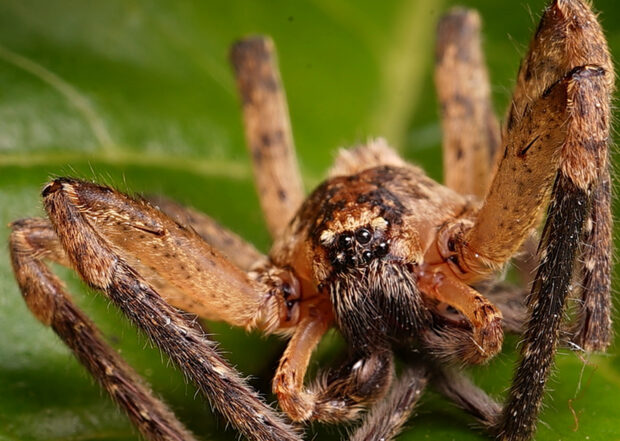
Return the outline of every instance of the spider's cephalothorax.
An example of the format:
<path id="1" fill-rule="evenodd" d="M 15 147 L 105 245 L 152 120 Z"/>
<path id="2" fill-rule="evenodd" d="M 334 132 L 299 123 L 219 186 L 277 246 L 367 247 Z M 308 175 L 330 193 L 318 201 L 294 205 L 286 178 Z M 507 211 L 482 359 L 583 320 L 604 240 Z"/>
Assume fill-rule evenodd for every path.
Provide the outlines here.
<path id="1" fill-rule="evenodd" d="M 241 41 L 232 50 L 260 200 L 275 245 L 266 256 L 204 215 L 165 199 L 138 200 L 103 186 L 68 178 L 55 179 L 42 190 L 48 218 L 14 221 L 10 244 L 13 267 L 25 300 L 36 317 L 59 335 L 150 441 L 195 439 L 102 338 L 93 324 L 74 305 L 61 282 L 48 268 L 47 260 L 73 267 L 88 284 L 104 293 L 183 370 L 235 428 L 251 440 L 300 440 L 300 433 L 265 403 L 218 353 L 204 331 L 176 308 L 207 318 L 290 337 L 274 377 L 273 390 L 284 413 L 293 421 L 339 422 L 357 418 L 364 407 L 377 402 L 352 439 L 357 440 L 392 439 L 399 431 L 428 382 L 477 418 L 492 435 L 504 440 L 529 440 L 533 435 L 545 385 L 560 338 L 560 328 L 571 284 L 578 313 L 565 329 L 571 345 L 589 351 L 606 349 L 611 335 L 610 305 L 611 229 L 608 142 L 613 71 L 604 36 L 590 8 L 579 0 L 554 0 L 545 11 L 521 68 L 505 125 L 501 134 L 490 104 L 488 81 L 479 43 L 479 19 L 474 12 L 454 10 L 439 22 L 436 77 L 444 132 L 445 186 L 434 182 L 419 169 L 406 163 L 380 139 L 340 153 L 326 181 L 304 200 L 283 93 L 270 40 L 258 37 Z M 460 364 L 484 363 L 500 351 L 505 331 L 522 333 L 521 357 L 505 405 L 495 402 L 454 367 Z M 311 354 L 325 333 L 334 325 L 342 332 L 350 348 L 347 360 L 309 384 L 304 381 Z M 514 255 L 523 280 L 523 289 L 496 281 L 498 273 Z M 406 365 L 393 387 L 395 347 Z M 536 255 L 536 228 L 548 206 Z"/>
<path id="2" fill-rule="evenodd" d="M 370 154 L 383 159 L 384 163 L 377 161 L 369 169 L 364 162 L 354 165 L 338 164 L 331 173 L 331 177 L 316 189 L 301 207 L 283 237 L 298 237 L 297 241 L 276 242 L 271 254 L 272 260 L 282 266 L 292 266 L 301 279 L 310 280 L 320 294 L 325 292 L 329 295 L 336 322 L 347 339 L 359 350 L 384 345 L 391 339 L 413 338 L 433 324 L 430 310 L 439 311 L 431 306 L 431 293 L 423 298 L 417 286 L 426 251 L 435 247 L 437 233 L 446 222 L 471 214 L 469 200 L 429 179 L 421 170 L 402 161 L 381 140 L 348 152 L 349 159 Z"/>

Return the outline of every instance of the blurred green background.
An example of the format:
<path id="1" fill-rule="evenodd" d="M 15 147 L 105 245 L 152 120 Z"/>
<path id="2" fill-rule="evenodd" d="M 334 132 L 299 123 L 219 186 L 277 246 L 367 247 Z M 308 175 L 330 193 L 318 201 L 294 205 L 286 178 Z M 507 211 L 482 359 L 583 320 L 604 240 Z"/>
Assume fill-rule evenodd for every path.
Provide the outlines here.
<path id="1" fill-rule="evenodd" d="M 441 179 L 440 131 L 432 77 L 434 27 L 440 13 L 450 7 L 453 1 L 349 0 L 189 2 L 146 1 L 0 0 L 0 246 L 6 250 L 7 223 L 16 218 L 41 215 L 40 188 L 51 176 L 71 175 L 114 185 L 123 190 L 165 194 L 207 212 L 266 251 L 269 241 L 253 188 L 242 133 L 239 106 L 226 54 L 232 41 L 246 34 L 263 33 L 274 37 L 289 102 L 298 155 L 308 190 L 319 182 L 338 148 L 378 135 L 385 136 L 407 158 L 422 165 L 434 179 Z M 126 419 L 102 393 L 53 334 L 29 314 L 14 283 L 6 251 L 0 252 L 0 440 L 128 440 L 138 438 Z M 617 343 L 606 356 L 593 356 L 586 362 L 566 351 L 560 352 L 539 428 L 537 440 L 620 440 L 620 362 Z M 236 439 L 188 384 L 103 299 L 89 291 L 68 271 L 60 270 L 79 303 L 101 327 L 107 337 L 171 404 L 182 420 L 204 440 Z M 480 10 L 484 23 L 484 42 L 497 112 L 503 115 L 520 59 L 545 2 L 471 0 L 460 4 Z M 263 391 L 269 391 L 269 377 L 283 342 L 247 334 L 222 324 L 209 324 L 230 360 Z M 434 394 L 428 393 L 402 440 L 481 440 L 486 438 L 469 428 L 474 421 Z M 478 382 L 499 397 L 509 384 L 514 358 L 515 339 L 509 339 L 504 353 L 489 365 L 473 371 Z M 620 7 L 612 0 L 599 0 L 595 2 L 614 53 L 620 53 Z M 307 439 L 341 439 L 347 429 L 314 427 L 308 430 Z M 333 334 L 319 351 L 319 358 L 327 364 L 338 338 Z"/>

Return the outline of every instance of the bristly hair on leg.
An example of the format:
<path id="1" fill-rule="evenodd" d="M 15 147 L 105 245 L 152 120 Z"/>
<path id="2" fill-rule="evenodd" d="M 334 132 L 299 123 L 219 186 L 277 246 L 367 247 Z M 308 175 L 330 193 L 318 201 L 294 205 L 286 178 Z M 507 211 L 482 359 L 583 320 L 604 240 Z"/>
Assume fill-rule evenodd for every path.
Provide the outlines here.
<path id="1" fill-rule="evenodd" d="M 145 439 L 156 441 L 193 441 L 194 437 L 175 416 L 162 400 L 156 397 L 144 381 L 105 341 L 97 328 L 72 301 L 65 291 L 62 283 L 49 269 L 43 259 L 67 265 L 68 260 L 49 221 L 44 219 L 25 219 L 11 223 L 10 249 L 13 267 L 25 301 L 35 317 L 42 323 L 52 328 L 101 386 L 124 411 Z"/>
<path id="2" fill-rule="evenodd" d="M 444 368 L 435 365 L 431 369 L 432 375 L 431 379 L 432 383 L 440 393 L 452 400 L 455 404 L 475 417 L 481 426 L 487 430 L 495 426 L 498 422 L 502 409 L 501 404 L 496 401 L 473 383 L 466 375 L 453 368 Z"/>
<path id="3" fill-rule="evenodd" d="M 361 426 L 354 431 L 350 439 L 352 441 L 371 441 L 380 440 L 389 441 L 396 438 L 410 417 L 427 385 L 429 373 L 427 366 L 416 364 L 407 367 L 393 384 L 391 390 L 385 398 L 373 406 Z"/>
<path id="4" fill-rule="evenodd" d="M 611 295 L 612 244 L 611 182 L 608 169 L 604 174 L 600 183 L 590 190 L 590 216 L 586 221 L 583 235 L 581 256 L 579 261 L 581 268 L 581 297 L 573 331 L 572 342 L 587 352 L 596 351 L 603 351 L 610 345 L 612 334 L 611 312 L 612 308 Z"/>

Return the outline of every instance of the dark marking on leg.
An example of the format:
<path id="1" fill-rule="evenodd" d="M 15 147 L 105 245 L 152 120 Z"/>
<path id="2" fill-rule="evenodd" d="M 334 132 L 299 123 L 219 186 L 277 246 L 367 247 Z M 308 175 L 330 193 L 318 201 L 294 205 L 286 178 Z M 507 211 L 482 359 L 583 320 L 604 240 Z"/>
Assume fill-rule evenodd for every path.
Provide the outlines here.
<path id="1" fill-rule="evenodd" d="M 579 241 L 588 212 L 588 198 L 586 193 L 575 185 L 569 178 L 559 173 L 554 186 L 553 194 L 541 240 L 541 262 L 532 287 L 532 292 L 528 302 L 530 313 L 521 349 L 521 357 L 501 419 L 494 429 L 500 439 L 506 441 L 522 441 L 531 439 L 535 430 L 535 426 L 543 396 L 544 388 L 552 366 L 559 336 L 559 329 L 579 247 Z"/>

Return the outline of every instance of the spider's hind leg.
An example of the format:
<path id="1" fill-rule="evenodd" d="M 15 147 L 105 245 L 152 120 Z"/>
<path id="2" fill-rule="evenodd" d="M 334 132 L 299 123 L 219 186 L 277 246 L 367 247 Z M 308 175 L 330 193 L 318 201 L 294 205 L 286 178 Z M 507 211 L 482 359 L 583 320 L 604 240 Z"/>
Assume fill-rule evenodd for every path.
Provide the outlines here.
<path id="1" fill-rule="evenodd" d="M 251 155 L 258 194 L 268 228 L 273 238 L 279 237 L 303 201 L 304 191 L 295 152 L 292 133 L 284 90 L 278 68 L 273 41 L 267 37 L 256 36 L 239 41 L 231 48 L 231 59 L 236 75 L 242 102 L 246 139 Z"/>
<path id="2" fill-rule="evenodd" d="M 582 240 L 582 251 L 580 263 L 583 267 L 581 274 L 581 297 L 578 309 L 578 315 L 573 328 L 572 342 L 587 351 L 601 351 L 606 349 L 610 343 L 612 333 L 611 318 L 611 290 L 612 228 L 610 179 L 609 171 L 605 170 L 599 182 L 589 190 L 590 215 L 586 222 Z"/>

